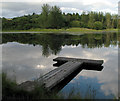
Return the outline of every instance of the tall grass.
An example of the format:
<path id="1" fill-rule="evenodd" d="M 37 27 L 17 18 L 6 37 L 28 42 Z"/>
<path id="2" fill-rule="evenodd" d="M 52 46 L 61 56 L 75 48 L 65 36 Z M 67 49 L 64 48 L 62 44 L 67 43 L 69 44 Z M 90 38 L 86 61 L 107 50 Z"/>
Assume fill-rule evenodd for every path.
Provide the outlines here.
<path id="1" fill-rule="evenodd" d="M 89 86 L 87 91 L 86 92 L 85 96 L 81 96 L 83 95 L 79 92 L 77 92 L 76 94 L 75 89 L 71 89 L 71 90 L 66 97 L 65 94 L 61 92 L 60 93 L 52 92 L 48 92 L 48 90 L 44 88 L 44 87 L 40 85 L 36 85 L 34 89 L 31 91 L 27 91 L 23 89 L 18 87 L 18 85 L 15 80 L 13 80 L 9 79 L 5 73 L 2 73 L 2 97 L 3 101 L 8 100 L 33 100 L 38 99 L 36 100 L 45 99 L 89 99 L 90 101 L 94 100 L 96 95 L 96 91 Z"/>
<path id="2" fill-rule="evenodd" d="M 4 73 L 2 73 L 2 86 L 3 84 L 2 89 L 2 98 L 3 100 L 10 99 L 57 99 L 62 97 L 58 96 L 58 94 L 54 92 L 48 92 L 43 86 L 37 85 L 35 87 L 32 91 L 27 91 L 21 88 L 20 89 L 16 82 L 8 78 L 6 74 Z"/>

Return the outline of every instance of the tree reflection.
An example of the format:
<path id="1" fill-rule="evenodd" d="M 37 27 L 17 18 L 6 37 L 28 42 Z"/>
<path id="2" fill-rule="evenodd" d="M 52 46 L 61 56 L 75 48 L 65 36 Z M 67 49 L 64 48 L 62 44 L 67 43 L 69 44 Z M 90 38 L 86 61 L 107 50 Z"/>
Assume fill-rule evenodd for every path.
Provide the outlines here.
<path id="1" fill-rule="evenodd" d="M 34 46 L 38 45 L 42 46 L 42 52 L 43 56 L 47 57 L 51 55 L 52 54 L 56 55 L 61 51 L 62 47 L 63 46 L 67 45 L 70 46 L 68 45 L 77 46 L 80 44 L 83 48 L 94 48 L 109 47 L 111 45 L 116 46 L 118 45 L 118 41 L 117 36 L 118 38 L 118 33 L 109 33 L 93 34 L 76 35 L 58 34 L 60 35 L 56 34 L 37 34 L 23 33 L 25 34 L 20 33 L 14 34 L 14 33 L 12 34 L 3 34 L 2 39 L 2 43 L 13 42 L 18 42 L 24 44 L 29 44 Z"/>

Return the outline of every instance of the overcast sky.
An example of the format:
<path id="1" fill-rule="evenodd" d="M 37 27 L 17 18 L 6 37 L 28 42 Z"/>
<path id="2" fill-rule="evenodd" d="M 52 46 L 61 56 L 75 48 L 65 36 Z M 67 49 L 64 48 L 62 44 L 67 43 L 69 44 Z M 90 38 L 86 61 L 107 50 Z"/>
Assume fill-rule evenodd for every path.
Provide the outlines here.
<path id="1" fill-rule="evenodd" d="M 60 0 L 58 3 L 58 0 L 4 0 L 0 3 L 2 3 L 2 16 L 5 17 L 10 18 L 18 16 L 21 16 L 27 14 L 32 14 L 34 12 L 40 14 L 41 12 L 41 6 L 45 3 L 47 3 L 52 6 L 55 5 L 59 6 L 61 8 L 62 12 L 68 13 L 79 12 L 77 13 L 81 14 L 81 12 L 86 11 L 98 11 L 109 12 L 113 14 L 117 14 L 118 12 L 118 1 L 120 0 Z"/>

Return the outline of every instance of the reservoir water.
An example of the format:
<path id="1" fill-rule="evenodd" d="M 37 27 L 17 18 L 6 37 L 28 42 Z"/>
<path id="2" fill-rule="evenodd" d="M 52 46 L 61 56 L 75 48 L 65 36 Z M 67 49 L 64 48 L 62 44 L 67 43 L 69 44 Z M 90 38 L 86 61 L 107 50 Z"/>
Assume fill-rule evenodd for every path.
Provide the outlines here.
<path id="1" fill-rule="evenodd" d="M 2 35 L 2 68 L 5 73 L 12 79 L 14 79 L 19 83 L 21 83 L 27 80 L 33 80 L 46 73 L 58 67 L 53 67 L 54 61 L 53 63 L 53 59 L 60 56 L 65 57 L 79 58 L 86 59 L 104 60 L 104 64 L 103 65 L 104 67 L 102 71 L 84 70 L 83 70 L 70 82 L 60 91 L 66 94 L 72 89 L 76 90 L 74 91 L 76 92 L 80 92 L 84 95 L 88 92 L 88 88 L 95 92 L 95 98 L 98 99 L 112 99 L 117 97 L 118 95 L 118 42 L 119 44 L 118 38 L 118 34 L 116 33 L 99 33 L 75 35 L 65 34 L 56 34 L 48 33 L 50 34 L 42 33 L 38 33 L 34 34 L 28 33 L 7 33 Z"/>

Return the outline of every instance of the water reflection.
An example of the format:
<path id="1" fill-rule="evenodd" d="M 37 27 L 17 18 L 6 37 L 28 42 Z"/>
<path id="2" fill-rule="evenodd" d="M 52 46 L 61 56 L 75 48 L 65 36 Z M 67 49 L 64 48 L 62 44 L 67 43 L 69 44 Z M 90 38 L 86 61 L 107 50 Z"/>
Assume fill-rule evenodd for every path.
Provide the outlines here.
<path id="1" fill-rule="evenodd" d="M 97 98 L 111 98 L 111 94 L 117 96 L 118 88 L 118 47 L 117 34 L 115 33 L 108 33 L 104 34 L 93 34 L 77 35 L 71 36 L 73 35 L 66 35 L 42 34 L 4 34 L 3 37 L 3 41 L 2 45 L 3 51 L 3 71 L 7 72 L 10 77 L 16 78 L 17 82 L 20 83 L 27 80 L 32 80 L 41 75 L 42 75 L 55 68 L 55 67 L 52 66 L 54 62 L 53 63 L 53 58 L 55 58 L 58 56 L 75 57 L 79 58 L 94 59 L 103 59 L 104 61 L 104 68 L 101 72 L 84 70 L 75 77 L 63 90 L 64 92 L 68 90 L 68 88 L 73 87 L 71 86 L 77 87 L 84 91 L 86 89 L 82 89 L 83 87 L 86 88 L 87 84 L 92 86 L 93 87 L 98 90 L 97 94 Z M 79 83 L 79 88 L 78 86 Z"/>
<path id="2" fill-rule="evenodd" d="M 68 35 L 64 34 L 60 35 L 56 34 L 58 35 L 52 34 L 31 34 L 27 33 L 21 34 L 16 33 L 18 34 L 3 34 L 3 40 L 2 38 L 3 42 L 2 40 L 3 43 L 12 42 L 18 42 L 24 44 L 29 44 L 34 46 L 38 45 L 42 46 L 42 52 L 43 56 L 46 56 L 47 57 L 51 55 L 52 54 L 56 55 L 57 54 L 62 50 L 62 46 L 66 46 L 64 45 L 71 46 L 69 45 L 73 46 L 76 46 L 81 45 L 83 49 L 84 48 L 95 48 L 108 47 L 112 45 L 113 46 L 117 46 L 118 43 L 117 38 L 118 34 L 116 33 L 111 33 L 97 34 L 93 34 L 77 35 Z"/>

